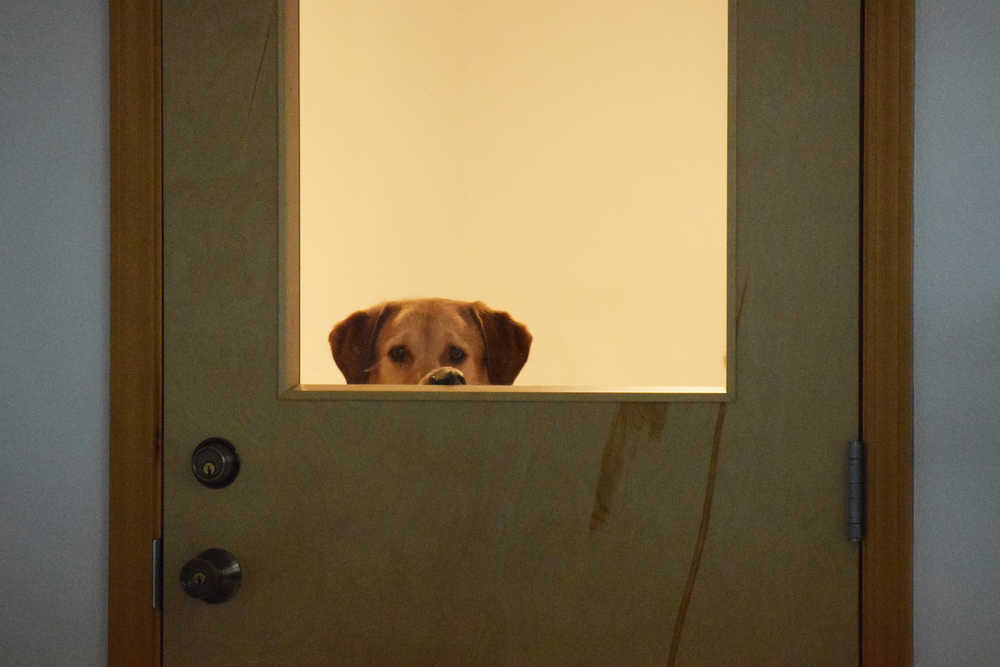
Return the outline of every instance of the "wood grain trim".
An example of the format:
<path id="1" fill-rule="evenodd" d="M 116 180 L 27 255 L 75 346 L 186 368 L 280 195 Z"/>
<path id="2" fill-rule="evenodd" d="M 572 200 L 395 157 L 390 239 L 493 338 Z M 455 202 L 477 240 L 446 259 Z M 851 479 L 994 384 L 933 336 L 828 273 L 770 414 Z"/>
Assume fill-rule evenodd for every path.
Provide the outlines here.
<path id="1" fill-rule="evenodd" d="M 862 436 L 868 447 L 867 533 L 862 544 L 861 623 L 862 665 L 912 665 L 912 548 L 913 540 L 912 515 L 913 454 L 912 439 L 912 255 L 914 40 L 914 0 L 865 0 L 864 5 L 864 38 L 862 234 Z"/>
<path id="2" fill-rule="evenodd" d="M 161 497 L 162 479 L 160 442 L 162 374 L 161 190 L 161 52 L 160 5 L 158 1 L 109 1 L 110 37 L 110 414 L 108 657 L 109 665 L 160 665 L 161 625 L 160 613 L 152 608 L 152 539 L 161 535 Z"/>
<path id="3" fill-rule="evenodd" d="M 299 385 L 300 375 L 300 180 L 299 168 L 300 158 L 299 131 L 300 122 L 299 103 L 299 0 L 280 0 L 278 35 L 280 90 L 278 98 L 279 110 L 279 226 L 279 306 L 280 312 L 278 393 L 292 391 Z"/>

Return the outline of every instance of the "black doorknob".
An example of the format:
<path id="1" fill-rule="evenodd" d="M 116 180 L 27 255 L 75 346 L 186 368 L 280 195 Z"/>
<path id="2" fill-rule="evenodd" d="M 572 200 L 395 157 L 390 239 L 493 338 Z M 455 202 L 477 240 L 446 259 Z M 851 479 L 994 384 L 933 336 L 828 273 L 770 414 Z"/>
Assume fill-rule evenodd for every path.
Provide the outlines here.
<path id="1" fill-rule="evenodd" d="M 214 548 L 203 551 L 183 566 L 180 576 L 183 589 L 190 596 L 208 603 L 220 603 L 231 599 L 239 589 L 242 577 L 241 567 L 232 554 L 224 549 Z"/>
<path id="2" fill-rule="evenodd" d="M 233 445 L 223 438 L 213 437 L 205 440 L 196 447 L 192 455 L 191 463 L 193 472 L 197 480 L 206 486 L 213 488 L 220 488 L 228 485 L 236 478 L 240 467 L 240 460 Z"/>

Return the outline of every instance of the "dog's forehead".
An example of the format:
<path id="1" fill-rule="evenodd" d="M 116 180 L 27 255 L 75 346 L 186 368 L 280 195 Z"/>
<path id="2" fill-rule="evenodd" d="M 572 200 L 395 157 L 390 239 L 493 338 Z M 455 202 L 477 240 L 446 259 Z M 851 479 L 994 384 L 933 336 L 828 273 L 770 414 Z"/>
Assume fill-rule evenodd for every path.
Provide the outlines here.
<path id="1" fill-rule="evenodd" d="M 387 327 L 391 333 L 407 331 L 417 332 L 429 336 L 447 331 L 463 333 L 475 328 L 475 320 L 468 305 L 462 302 L 439 300 L 416 300 L 402 303 Z"/>

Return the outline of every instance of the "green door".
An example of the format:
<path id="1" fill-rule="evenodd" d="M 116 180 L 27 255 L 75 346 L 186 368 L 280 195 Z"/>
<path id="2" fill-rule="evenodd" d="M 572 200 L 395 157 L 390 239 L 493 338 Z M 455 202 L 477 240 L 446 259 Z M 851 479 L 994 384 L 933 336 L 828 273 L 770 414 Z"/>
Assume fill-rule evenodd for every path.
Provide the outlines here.
<path id="1" fill-rule="evenodd" d="M 732 2 L 730 9 L 729 171 L 731 383 L 727 397 L 623 397 L 498 393 L 435 401 L 427 394 L 369 395 L 277 390 L 287 354 L 279 332 L 290 291 L 283 289 L 279 133 L 279 2 L 253 0 L 207 3 L 164 0 L 164 196 L 165 258 L 164 663 L 168 665 L 664 665 L 845 665 L 858 663 L 858 552 L 843 536 L 844 445 L 858 435 L 858 307 L 860 6 L 854 3 Z M 211 605 L 186 595 L 178 580 L 184 564 L 207 548 L 225 548 L 239 560 L 243 582 L 231 601 Z M 206 488 L 191 475 L 191 451 L 210 435 L 233 442 L 242 461 L 238 478 L 223 489 Z"/>

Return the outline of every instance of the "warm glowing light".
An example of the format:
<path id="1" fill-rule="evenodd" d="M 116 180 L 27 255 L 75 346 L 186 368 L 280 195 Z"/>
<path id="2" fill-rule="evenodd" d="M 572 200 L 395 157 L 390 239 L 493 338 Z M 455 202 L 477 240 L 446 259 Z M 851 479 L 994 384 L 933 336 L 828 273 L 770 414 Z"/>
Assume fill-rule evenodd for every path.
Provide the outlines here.
<path id="1" fill-rule="evenodd" d="M 498 2 L 300 1 L 301 383 L 342 384 L 345 380 L 332 361 L 326 337 L 335 322 L 380 300 L 426 296 L 483 301 L 527 324 L 535 337 L 531 355 L 516 384 L 594 387 L 661 386 L 724 387 L 726 346 L 727 0 Z"/>

